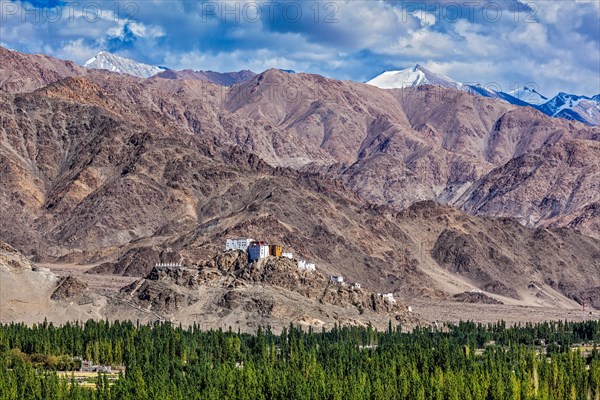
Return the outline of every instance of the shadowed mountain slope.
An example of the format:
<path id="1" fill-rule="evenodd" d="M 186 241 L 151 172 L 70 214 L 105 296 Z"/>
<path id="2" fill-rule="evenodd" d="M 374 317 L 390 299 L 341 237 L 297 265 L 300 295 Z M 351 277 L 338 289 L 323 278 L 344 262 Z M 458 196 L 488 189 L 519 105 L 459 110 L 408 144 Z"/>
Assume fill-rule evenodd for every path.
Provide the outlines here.
<path id="1" fill-rule="evenodd" d="M 48 67 L 39 57 L 1 52 L 6 68 L 21 66 L 27 60 L 43 71 L 55 71 L 56 80 L 47 72 L 0 94 L 0 185 L 0 238 L 39 260 L 64 260 L 67 256 L 82 262 L 105 262 L 101 271 L 143 276 L 166 254 L 190 264 L 210 258 L 222 249 L 226 237 L 247 236 L 282 244 L 300 258 L 315 261 L 325 274 L 341 273 L 374 289 L 406 296 L 448 296 L 477 288 L 503 303 L 572 307 L 584 300 L 597 305 L 599 242 L 590 236 L 598 235 L 598 128 L 547 117 L 532 108 L 519 107 L 455 90 L 427 86 L 387 91 L 363 84 L 270 70 L 231 88 L 194 80 L 142 79 L 105 72 L 62 78 L 64 63 L 50 59 Z M 516 218 L 535 229 L 527 229 L 513 220 L 493 216 Z M 448 203 L 465 210 L 473 216 L 436 202 Z M 583 233 L 558 227 L 579 228 Z"/>

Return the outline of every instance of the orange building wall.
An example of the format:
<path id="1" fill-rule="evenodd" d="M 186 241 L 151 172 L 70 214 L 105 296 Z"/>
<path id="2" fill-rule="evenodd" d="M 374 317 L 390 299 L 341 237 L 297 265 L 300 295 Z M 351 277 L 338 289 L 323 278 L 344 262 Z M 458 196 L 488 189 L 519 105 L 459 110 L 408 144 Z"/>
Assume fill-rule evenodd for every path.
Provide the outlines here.
<path id="1" fill-rule="evenodd" d="M 281 257 L 282 251 L 282 246 L 280 245 L 271 245 L 270 248 L 270 253 L 272 256 Z"/>

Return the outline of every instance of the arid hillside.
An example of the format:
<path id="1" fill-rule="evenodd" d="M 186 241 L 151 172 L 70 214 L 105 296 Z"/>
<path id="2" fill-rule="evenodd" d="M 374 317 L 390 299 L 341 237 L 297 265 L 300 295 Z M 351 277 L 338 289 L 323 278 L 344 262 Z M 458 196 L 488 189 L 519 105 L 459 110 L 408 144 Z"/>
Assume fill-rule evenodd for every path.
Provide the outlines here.
<path id="1" fill-rule="evenodd" d="M 250 265 L 244 252 L 221 253 L 197 266 L 172 268 L 154 267 L 148 275 L 114 292 L 99 294 L 88 288 L 85 277 L 69 275 L 60 277 L 47 268 L 33 266 L 22 254 L 4 243 L 0 243 L 0 322 L 19 321 L 30 323 L 46 320 L 57 323 L 91 318 L 96 319 L 121 320 L 126 319 L 148 322 L 167 320 L 188 325 L 198 323 L 204 328 L 234 328 L 253 333 L 260 325 L 278 330 L 292 323 L 306 327 L 331 329 L 335 324 L 362 326 L 371 325 L 383 331 L 391 320 L 409 329 L 419 325 L 429 325 L 427 321 L 410 311 L 404 303 L 391 297 L 384 297 L 365 288 L 330 283 L 327 277 L 317 271 L 298 271 L 295 261 L 284 258 L 269 258 Z"/>
<path id="2" fill-rule="evenodd" d="M 550 118 L 528 107 L 519 107 L 449 89 L 433 87 L 387 91 L 357 83 L 336 81 L 314 75 L 298 74 L 292 75 L 276 70 L 269 70 L 244 83 L 228 88 L 195 80 L 153 78 L 148 80 L 96 71 L 83 78 L 59 80 L 30 94 L 6 95 L 3 116 L 6 133 L 52 126 L 51 133 L 65 127 L 55 124 L 60 120 L 88 118 L 85 113 L 93 112 L 149 132 L 157 129 L 200 137 L 221 149 L 236 146 L 245 152 L 254 154 L 273 167 L 289 167 L 319 174 L 340 181 L 348 191 L 352 191 L 370 203 L 388 205 L 401 210 L 416 201 L 433 200 L 458 206 L 473 213 L 473 200 L 465 198 L 465 192 L 474 192 L 484 182 L 493 179 L 492 171 L 504 168 L 511 159 L 567 141 L 574 147 L 580 147 L 591 164 L 600 158 L 597 148 L 589 142 L 598 142 L 600 130 L 564 120 Z M 570 183 L 561 190 L 578 198 L 562 209 L 558 218 L 545 212 L 546 203 L 534 202 L 521 213 L 508 206 L 479 207 L 477 212 L 497 216 L 511 216 L 530 226 L 570 226 L 583 218 L 593 221 L 580 226 L 586 234 L 598 236 L 590 227 L 597 223 L 597 217 L 588 211 L 600 200 L 597 190 L 578 187 Z M 551 178 L 547 169 L 542 169 L 533 178 L 518 183 L 522 191 L 530 192 Z M 589 173 L 581 163 L 569 163 L 565 172 L 572 176 Z M 52 115 L 37 112 L 40 108 L 53 110 Z M 509 190 L 506 200 L 518 203 Z M 21 108 L 31 115 L 16 114 Z"/>
<path id="3" fill-rule="evenodd" d="M 575 308 L 583 302 L 600 308 L 600 255 L 598 167 L 600 156 L 599 129 L 548 117 L 530 108 L 519 107 L 449 89 L 430 87 L 400 90 L 384 90 L 362 84 L 332 80 L 320 76 L 269 70 L 231 88 L 179 77 L 142 79 L 84 69 L 62 61 L 0 49 L 1 66 L 12 77 L 0 92 L 0 238 L 37 262 L 96 264 L 88 273 L 146 277 L 157 262 L 181 262 L 193 268 L 221 253 L 227 237 L 251 237 L 281 244 L 299 258 L 316 262 L 322 275 L 340 274 L 377 292 L 392 292 L 404 300 L 419 298 L 466 302 L 498 302 L 506 305 Z M 84 287 L 71 279 L 62 286 L 67 295 Z"/>
<path id="4" fill-rule="evenodd" d="M 205 329 L 216 328 L 255 332 L 258 326 L 269 326 L 277 331 L 293 323 L 306 328 L 331 329 L 335 324 L 361 326 L 370 325 L 378 329 L 386 329 L 389 323 L 402 324 L 403 330 L 421 326 L 438 325 L 438 321 L 458 322 L 465 319 L 492 322 L 502 319 L 510 323 L 554 319 L 583 320 L 600 315 L 589 308 L 585 313 L 574 309 L 568 301 L 559 303 L 546 302 L 551 295 L 540 283 L 530 282 L 530 291 L 537 299 L 529 305 L 526 299 L 516 304 L 498 300 L 507 298 L 474 289 L 457 293 L 447 298 L 440 298 L 440 292 L 427 291 L 425 295 L 404 300 L 396 295 L 381 296 L 368 286 L 334 284 L 320 271 L 298 271 L 295 260 L 271 257 L 250 265 L 244 252 L 218 252 L 211 258 L 181 267 L 153 267 L 145 277 L 119 287 L 108 288 L 107 281 L 115 279 L 110 275 L 82 274 L 89 266 L 69 264 L 44 264 L 51 268 L 35 266 L 10 246 L 2 244 L 0 251 L 0 322 L 21 321 L 28 323 L 47 321 L 55 323 L 92 318 L 104 320 L 137 320 L 143 323 L 165 320 L 186 325 L 195 324 Z M 413 209 L 414 216 L 420 212 Z"/>
<path id="5" fill-rule="evenodd" d="M 478 215 L 498 215 L 522 219 L 530 226 L 538 226 L 542 220 L 544 224 L 554 227 L 568 226 L 597 237 L 600 230 L 600 220 L 598 214 L 598 195 L 600 191 L 600 141 L 578 139 L 559 142 L 522 155 L 511 160 L 502 166 L 495 169 L 475 183 L 457 202 L 465 211 Z"/>

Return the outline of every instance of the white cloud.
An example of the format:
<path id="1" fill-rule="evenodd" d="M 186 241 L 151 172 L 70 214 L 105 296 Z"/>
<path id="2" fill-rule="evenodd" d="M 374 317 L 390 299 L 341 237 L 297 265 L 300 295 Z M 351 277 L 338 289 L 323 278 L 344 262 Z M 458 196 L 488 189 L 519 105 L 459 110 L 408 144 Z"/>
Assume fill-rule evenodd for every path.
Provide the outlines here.
<path id="1" fill-rule="evenodd" d="M 219 18 L 206 19 L 199 2 L 149 0 L 135 3 L 138 8 L 130 15 L 121 14 L 115 19 L 114 10 L 102 2 L 97 18 L 81 5 L 75 6 L 73 16 L 53 23 L 22 21 L 20 15 L 7 15 L 0 28 L 1 40 L 6 46 L 29 52 L 48 52 L 52 55 L 83 62 L 99 49 L 108 49 L 141 61 L 176 68 L 227 70 L 252 69 L 258 72 L 273 67 L 318 73 L 338 78 L 362 80 L 372 77 L 385 69 L 405 67 L 418 63 L 458 80 L 487 82 L 495 81 L 506 87 L 515 82 L 536 81 L 543 92 L 550 97 L 560 90 L 585 94 L 600 93 L 600 42 L 598 38 L 600 2 L 527 0 L 534 9 L 515 15 L 511 10 L 512 0 L 495 0 L 503 9 L 502 19 L 496 22 L 485 20 L 480 10 L 452 21 L 444 17 L 439 8 L 457 3 L 449 0 L 413 2 L 413 6 L 426 5 L 425 10 L 417 12 L 405 3 L 379 0 L 357 1 L 316 2 L 320 7 L 316 22 L 312 2 L 302 2 L 304 19 L 294 24 L 281 18 L 254 22 L 225 23 Z M 325 19 L 332 10 L 335 23 L 326 23 Z M 279 15 L 287 0 L 279 0 Z M 239 9 L 254 1 L 242 0 Z M 136 40 L 127 40 L 127 29 Z M 128 2 L 115 2 L 123 9 Z M 477 0 L 471 3 L 485 4 L 484 0 Z"/>
<path id="2" fill-rule="evenodd" d="M 432 13 L 428 13 L 416 12 L 411 14 L 420 20 L 421 26 L 432 26 L 436 24 L 437 20 L 436 15 Z"/>
<path id="3" fill-rule="evenodd" d="M 88 60 L 98 53 L 101 48 L 86 45 L 82 39 L 76 39 L 78 40 L 69 41 L 62 44 L 59 48 L 52 49 L 52 53 L 58 57 L 62 59 L 73 60 Z"/>
<path id="4" fill-rule="evenodd" d="M 157 38 L 166 35 L 160 27 L 152 26 L 147 26 L 141 23 L 137 22 L 130 22 L 128 25 L 133 34 L 139 37 Z"/>
<path id="5" fill-rule="evenodd" d="M 393 55 L 409 56 L 411 57 L 418 56 L 429 59 L 435 59 L 444 57 L 454 52 L 455 44 L 448 35 L 433 31 L 427 28 L 423 28 L 416 31 L 409 32 L 405 35 L 398 38 L 396 42 L 383 49 L 382 53 Z"/>
<path id="6" fill-rule="evenodd" d="M 237 50 L 233 52 L 225 53 L 209 54 L 198 51 L 194 51 L 182 54 L 178 54 L 168 53 L 165 58 L 169 65 L 176 65 L 178 69 L 210 70 L 227 72 L 248 69 L 259 72 L 272 68 L 306 70 L 309 66 L 310 62 L 301 62 L 277 55 L 274 51 L 266 49 L 261 49 L 253 50 Z"/>

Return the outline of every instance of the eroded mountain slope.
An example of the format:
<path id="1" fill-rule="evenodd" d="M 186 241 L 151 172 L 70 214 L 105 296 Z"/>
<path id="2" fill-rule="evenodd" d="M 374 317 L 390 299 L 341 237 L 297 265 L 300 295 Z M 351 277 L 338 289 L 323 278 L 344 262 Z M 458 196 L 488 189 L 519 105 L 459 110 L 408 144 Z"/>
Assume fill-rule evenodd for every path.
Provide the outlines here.
<path id="1" fill-rule="evenodd" d="M 401 91 L 386 91 L 360 84 L 271 70 L 229 89 L 202 82 L 154 78 L 146 80 L 106 73 L 56 80 L 46 86 L 38 78 L 34 92 L 15 94 L 1 92 L 1 143 L 0 237 L 37 259 L 107 261 L 105 271 L 145 275 L 154 263 L 172 256 L 189 263 L 210 257 L 222 248 L 226 236 L 250 236 L 284 244 L 297 255 L 317 262 L 325 273 L 340 273 L 382 291 L 393 291 L 404 296 L 448 296 L 478 287 L 501 302 L 571 307 L 585 298 L 594 303 L 598 295 L 598 241 L 579 233 L 560 230 L 527 230 L 515 222 L 470 216 L 432 203 L 418 204 L 399 213 L 417 200 L 434 199 L 460 205 L 473 214 L 513 216 L 534 226 L 576 226 L 589 235 L 597 234 L 597 128 L 547 118 L 535 110 L 513 106 L 447 89 L 423 87 Z M 514 251 L 521 243 L 531 243 L 520 254 Z M 39 68 L 49 68 L 32 56 Z"/>

